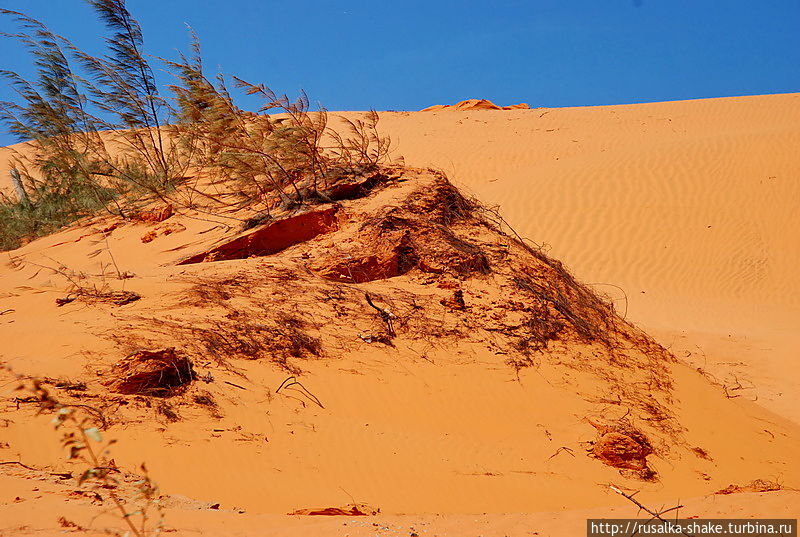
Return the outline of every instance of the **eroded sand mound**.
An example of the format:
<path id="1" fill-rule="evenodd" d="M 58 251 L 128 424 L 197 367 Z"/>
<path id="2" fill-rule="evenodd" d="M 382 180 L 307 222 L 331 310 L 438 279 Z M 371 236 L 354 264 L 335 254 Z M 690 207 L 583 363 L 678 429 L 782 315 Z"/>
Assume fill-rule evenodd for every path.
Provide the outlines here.
<path id="1" fill-rule="evenodd" d="M 386 513 L 526 512 L 607 505 L 609 485 L 678 497 L 701 495 L 779 475 L 785 487 L 799 486 L 800 435 L 796 427 L 741 399 L 727 399 L 724 390 L 682 363 L 615 312 L 610 302 L 576 280 L 559 262 L 508 234 L 497 215 L 462 195 L 437 171 L 390 168 L 353 179 L 347 188 L 325 194 L 336 199 L 236 228 L 209 222 L 207 214 L 172 214 L 170 221 L 184 229 L 143 243 L 140 238 L 163 223 L 103 218 L 34 242 L 9 254 L 0 283 L 2 322 L 3 359 L 19 374 L 37 376 L 64 402 L 90 408 L 90 418 L 114 444 L 114 464 L 133 472 L 143 460 L 172 503 L 196 509 L 216 505 L 263 513 L 310 513 L 362 502 Z M 64 462 L 46 417 L 35 418 L 37 406 L 4 381 L 3 442 L 35 471 L 79 472 L 80 462 Z M 54 304 L 69 283 L 64 274 L 87 288 L 134 291 L 142 298 L 122 306 L 99 301 Z M 119 390 L 113 375 L 157 381 L 158 392 Z M 10 487 L 33 471 L 3 467 Z M 255 215 L 232 213 L 228 217 L 246 221 Z M 108 265 L 125 278 L 109 277 Z M 45 498 L 62 497 L 55 488 Z"/>
<path id="2" fill-rule="evenodd" d="M 531 108 L 527 103 L 523 103 L 501 107 L 486 99 L 468 99 L 457 103 L 454 105 L 436 105 L 422 109 L 421 112 L 437 111 L 442 110 L 468 111 L 471 110 L 504 110 L 527 109 Z"/>

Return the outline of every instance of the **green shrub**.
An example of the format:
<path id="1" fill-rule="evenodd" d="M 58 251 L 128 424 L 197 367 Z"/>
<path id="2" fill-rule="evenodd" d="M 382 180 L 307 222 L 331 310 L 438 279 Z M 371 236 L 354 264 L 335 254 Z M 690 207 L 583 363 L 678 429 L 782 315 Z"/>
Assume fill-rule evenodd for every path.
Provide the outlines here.
<path id="1" fill-rule="evenodd" d="M 305 92 L 294 101 L 262 84 L 252 84 L 232 76 L 233 87 L 262 100 L 258 114 L 242 110 L 235 103 L 225 76 L 208 79 L 203 71 L 199 39 L 192 33 L 191 54 L 174 61 L 163 60 L 178 78 L 167 97 L 160 93 L 144 49 L 143 31 L 122 0 L 87 0 L 108 29 L 105 56 L 90 56 L 40 22 L 16 11 L 0 9 L 0 14 L 15 19 L 21 30 L 15 36 L 33 57 L 37 75 L 31 82 L 14 72 L 0 69 L 0 75 L 18 96 L 14 101 L 0 102 L 0 119 L 19 140 L 29 142 L 26 151 L 17 155 L 20 169 L 33 170 L 25 175 L 31 203 L 0 199 L 0 249 L 14 248 L 26 237 L 37 237 L 54 231 L 79 218 L 104 210 L 125 218 L 129 204 L 156 198 L 170 201 L 177 208 L 188 207 L 216 214 L 229 208 L 245 208 L 268 216 L 275 205 L 289 209 L 327 199 L 325 190 L 341 179 L 373 168 L 388 158 L 390 140 L 377 134 L 378 115 L 373 111 L 362 121 L 344 120 L 348 132 L 342 136 L 328 128 L 328 113 L 322 106 L 313 111 Z"/>

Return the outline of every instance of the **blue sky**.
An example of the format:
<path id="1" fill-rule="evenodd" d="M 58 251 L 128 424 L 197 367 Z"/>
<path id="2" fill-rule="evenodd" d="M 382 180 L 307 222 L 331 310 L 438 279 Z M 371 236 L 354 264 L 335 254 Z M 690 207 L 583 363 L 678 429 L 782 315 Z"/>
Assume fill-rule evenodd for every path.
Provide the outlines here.
<path id="1" fill-rule="evenodd" d="M 192 26 L 201 36 L 207 65 L 292 95 L 301 87 L 331 110 L 409 110 L 471 98 L 487 98 L 503 105 L 520 102 L 549 107 L 626 103 L 800 91 L 800 0 L 541 0 L 480 2 L 468 1 L 306 0 L 302 2 L 259 0 L 128 0 L 128 7 L 142 24 L 148 53 L 173 58 L 187 43 L 186 23 Z M 89 52 L 101 53 L 103 27 L 83 0 L 3 0 L 3 7 L 24 12 L 39 19 Z M 15 42 L 0 40 L 0 67 L 30 75 L 30 60 Z M 0 21 L 0 30 L 12 31 L 9 21 Z M 9 98 L 8 89 L 0 86 L 0 99 Z M 12 141 L 4 134 L 0 134 L 0 145 Z"/>

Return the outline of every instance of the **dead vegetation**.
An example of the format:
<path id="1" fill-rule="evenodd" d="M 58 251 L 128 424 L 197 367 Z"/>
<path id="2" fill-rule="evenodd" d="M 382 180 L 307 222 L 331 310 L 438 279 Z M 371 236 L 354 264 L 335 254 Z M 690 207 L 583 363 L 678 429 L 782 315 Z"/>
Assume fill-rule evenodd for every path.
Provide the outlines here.
<path id="1" fill-rule="evenodd" d="M 104 383 L 112 392 L 127 395 L 144 395 L 164 397 L 174 395 L 191 383 L 196 377 L 191 361 L 185 356 L 178 352 L 173 348 L 155 351 L 148 351 L 144 350 L 133 353 L 114 365 Z"/>
<path id="2" fill-rule="evenodd" d="M 456 235 L 450 227 L 468 214 L 469 202 L 458 193 L 456 189 L 442 178 L 432 185 L 428 193 L 414 192 L 400 205 L 390 206 L 364 218 L 348 247 L 333 245 L 328 254 L 320 258 L 309 268 L 327 279 L 340 282 L 359 283 L 386 279 L 405 274 L 415 268 L 430 274 L 448 274 L 458 277 L 468 277 L 473 274 L 486 274 L 490 271 L 489 260 L 478 245 Z"/>
<path id="3" fill-rule="evenodd" d="M 107 303 L 119 306 L 123 306 L 141 299 L 141 295 L 137 293 L 129 291 L 116 291 L 104 290 L 96 288 L 79 287 L 72 291 L 66 297 L 56 298 L 55 301 L 57 306 L 62 306 L 80 299 L 88 303 Z"/>
<path id="4" fill-rule="evenodd" d="M 651 508 L 642 503 L 634 497 L 639 492 L 627 493 L 613 484 L 608 487 L 614 492 L 624 497 L 632 503 L 637 506 L 639 510 L 648 514 L 651 518 L 643 523 L 647 525 L 655 524 L 654 520 L 660 522 L 664 529 L 660 532 L 684 535 L 686 537 L 694 537 L 694 534 L 688 533 L 679 526 L 672 524 L 674 523 L 663 516 L 674 511 L 677 519 L 677 512 L 685 506 L 679 503 L 671 507 L 656 509 Z M 636 528 L 633 534 L 637 533 L 640 528 Z"/>
<path id="5" fill-rule="evenodd" d="M 134 276 L 130 273 L 122 271 L 118 267 L 111 251 L 107 250 L 112 262 L 108 264 L 100 263 L 100 274 L 95 275 L 74 271 L 62 263 L 52 260 L 54 265 L 47 265 L 31 262 L 24 258 L 10 258 L 9 266 L 16 270 L 20 270 L 28 266 L 34 267 L 34 277 L 41 272 L 46 271 L 63 278 L 66 283 L 66 295 L 55 299 L 56 306 L 61 307 L 76 301 L 91 305 L 98 304 L 107 304 L 122 306 L 138 301 L 142 298 L 140 294 L 132 291 L 124 290 L 124 281 Z M 112 283 L 115 279 L 123 282 L 123 290 L 113 290 Z M 98 254 L 104 250 L 97 250 Z"/>
<path id="6" fill-rule="evenodd" d="M 214 357 L 223 362 L 236 358 L 252 360 L 259 359 L 267 359 L 290 373 L 299 373 L 299 369 L 290 362 L 291 358 L 302 358 L 308 356 L 320 356 L 322 352 L 321 341 L 305 332 L 306 323 L 297 317 L 284 316 L 277 319 L 269 324 L 237 321 L 217 322 L 211 329 L 199 328 L 193 331 L 194 336 L 203 347 L 209 356 Z"/>
<path id="7" fill-rule="evenodd" d="M 148 406 L 169 423 L 191 413 L 182 411 L 189 404 L 220 412 L 215 400 L 188 387 L 197 378 L 191 363 L 204 363 L 247 380 L 242 361 L 262 360 L 296 379 L 290 385 L 279 388 L 282 395 L 295 396 L 305 403 L 323 405 L 299 381 L 311 360 L 344 358 L 349 351 L 371 346 L 409 349 L 418 358 L 430 361 L 429 354 L 437 349 L 459 349 L 462 344 L 488 347 L 520 376 L 524 368 L 546 369 L 555 383 L 571 384 L 570 388 L 594 403 L 609 423 L 628 424 L 599 434 L 590 451 L 594 457 L 625 472 L 630 477 L 654 481 L 658 476 L 646 461 L 648 456 L 668 452 L 670 440 L 681 435 L 670 410 L 671 387 L 667 368 L 672 356 L 616 313 L 610 302 L 576 280 L 561 263 L 551 259 L 540 250 L 502 231 L 503 224 L 491 212 L 463 196 L 447 180 L 446 176 L 429 170 L 378 169 L 340 185 L 336 201 L 317 198 L 313 208 L 270 213 L 230 240 L 208 247 L 178 263 L 190 265 L 202 261 L 207 263 L 187 269 L 176 291 L 151 305 L 145 313 L 141 308 L 121 311 L 113 338 L 123 350 L 162 349 L 160 356 L 134 352 L 111 369 L 106 389 L 145 398 L 187 394 L 169 401 L 149 401 Z M 223 382 L 246 391 L 246 383 Z M 592 386 L 592 393 L 580 394 L 581 386 Z M 241 261 L 209 265 L 213 261 L 244 259 Z M 453 360 L 469 360 L 452 350 Z M 180 307 L 180 317 L 170 314 Z"/>
<path id="8" fill-rule="evenodd" d="M 114 340 L 129 353 L 144 349 L 182 349 L 175 356 L 241 377 L 224 381 L 224 389 L 250 390 L 243 361 L 259 360 L 288 374 L 292 380 L 275 393 L 311 406 L 324 404 L 303 384 L 302 376 L 314 360 L 338 360 L 369 345 L 379 352 L 406 349 L 423 361 L 445 348 L 456 362 L 470 360 L 458 350 L 475 344 L 490 349 L 521 377 L 525 368 L 534 368 L 594 404 L 603 424 L 587 453 L 633 479 L 653 481 L 659 477 L 647 457 L 665 455 L 680 441 L 681 429 L 670 411 L 671 387 L 668 366 L 673 357 L 615 312 L 612 303 L 575 279 L 564 266 L 530 244 L 502 231 L 506 224 L 493 213 L 461 195 L 443 175 L 430 170 L 378 169 L 340 184 L 334 200 L 317 199 L 315 207 L 271 213 L 232 238 L 185 258 L 180 264 L 207 263 L 187 270 L 181 288 L 148 307 L 121 311 Z M 190 386 L 197 377 L 187 364 L 124 360 L 111 369 L 106 389 L 147 399 L 141 402 L 166 423 L 191 416 L 190 406 L 203 407 L 216 416 L 222 411 L 213 397 Z M 208 265 L 213 261 L 244 261 Z M 170 314 L 179 307 L 180 317 Z"/>
<path id="9" fill-rule="evenodd" d="M 780 482 L 772 480 L 757 479 L 743 485 L 732 484 L 725 488 L 717 491 L 713 494 L 722 495 L 750 492 L 772 492 L 787 489 Z"/>

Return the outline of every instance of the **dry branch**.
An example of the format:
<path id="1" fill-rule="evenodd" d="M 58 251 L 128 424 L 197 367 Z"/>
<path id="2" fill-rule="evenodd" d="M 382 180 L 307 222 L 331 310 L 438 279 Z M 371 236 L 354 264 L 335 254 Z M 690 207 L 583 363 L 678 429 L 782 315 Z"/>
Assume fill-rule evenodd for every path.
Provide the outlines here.
<path id="1" fill-rule="evenodd" d="M 624 497 L 636 505 L 639 509 L 644 511 L 651 515 L 651 520 L 658 520 L 670 526 L 673 523 L 663 518 L 662 515 L 679 509 L 683 507 L 683 505 L 677 505 L 667 509 L 659 511 L 655 511 L 649 508 L 634 498 L 636 493 L 631 494 L 627 494 L 615 486 L 610 484 L 610 489 L 616 493 Z M 693 535 L 681 530 L 679 534 L 689 537 L 694 537 Z"/>

